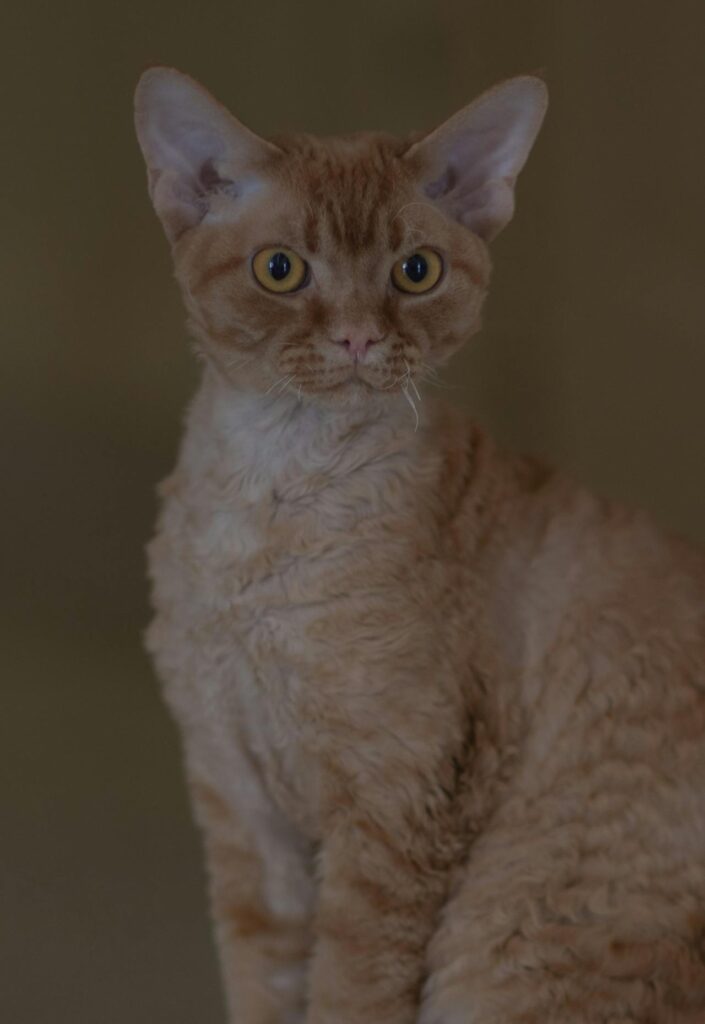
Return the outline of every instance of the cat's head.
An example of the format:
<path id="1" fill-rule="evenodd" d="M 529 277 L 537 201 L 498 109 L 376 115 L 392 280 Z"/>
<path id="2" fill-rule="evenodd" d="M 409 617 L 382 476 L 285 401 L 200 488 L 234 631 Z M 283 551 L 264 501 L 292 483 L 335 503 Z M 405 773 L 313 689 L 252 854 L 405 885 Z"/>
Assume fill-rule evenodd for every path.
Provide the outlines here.
<path id="1" fill-rule="evenodd" d="M 150 196 L 172 246 L 176 271 L 196 338 L 206 355 L 234 384 L 251 391 L 289 389 L 310 400 L 337 405 L 380 397 L 413 385 L 442 363 L 478 328 L 490 270 L 487 244 L 513 216 L 514 184 L 540 127 L 547 103 L 545 85 L 534 77 L 518 77 L 497 86 L 424 137 L 409 140 L 373 133 L 327 138 L 298 135 L 266 141 L 243 126 L 200 85 L 174 69 L 156 67 L 143 74 L 136 92 L 136 130 L 148 168 Z"/>

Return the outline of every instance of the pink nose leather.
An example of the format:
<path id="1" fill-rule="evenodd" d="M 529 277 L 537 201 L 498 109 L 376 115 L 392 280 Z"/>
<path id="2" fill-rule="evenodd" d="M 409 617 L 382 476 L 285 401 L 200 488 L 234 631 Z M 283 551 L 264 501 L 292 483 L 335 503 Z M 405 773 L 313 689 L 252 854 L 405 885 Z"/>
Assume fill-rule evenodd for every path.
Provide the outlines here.
<path id="1" fill-rule="evenodd" d="M 354 361 L 362 361 L 370 347 L 383 339 L 380 337 L 371 337 L 372 332 L 368 329 L 363 328 L 359 329 L 344 329 L 332 340 L 337 344 L 343 346 L 350 354 Z"/>

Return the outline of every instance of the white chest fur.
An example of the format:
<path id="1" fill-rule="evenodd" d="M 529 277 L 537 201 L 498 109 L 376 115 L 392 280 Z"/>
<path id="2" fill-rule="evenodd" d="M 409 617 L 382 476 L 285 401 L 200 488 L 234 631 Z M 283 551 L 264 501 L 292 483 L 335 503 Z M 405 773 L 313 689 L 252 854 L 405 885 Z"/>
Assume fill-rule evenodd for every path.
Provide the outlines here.
<path id="1" fill-rule="evenodd" d="M 159 532 L 149 551 L 157 616 L 150 632 L 150 644 L 176 715 L 201 735 L 191 756 L 219 762 L 217 770 L 241 779 L 243 767 L 234 763 L 239 748 L 264 771 L 277 804 L 299 808 L 298 818 L 307 831 L 314 828 L 305 811 L 316 797 L 315 769 L 303 754 L 316 740 L 305 732 L 314 728 L 316 694 L 311 692 L 312 668 L 329 653 L 329 637 L 315 634 L 316 621 L 335 604 L 364 599 L 364 590 L 379 584 L 358 571 L 358 552 L 364 549 L 366 562 L 380 565 L 403 558 L 404 531 L 394 529 L 405 518 L 421 516 L 413 498 L 424 429 L 417 433 L 404 400 L 389 403 L 384 414 L 330 413 L 298 403 L 295 396 L 249 396 L 235 393 L 214 376 L 208 376 L 192 407 L 177 471 L 163 487 L 165 501 Z"/>

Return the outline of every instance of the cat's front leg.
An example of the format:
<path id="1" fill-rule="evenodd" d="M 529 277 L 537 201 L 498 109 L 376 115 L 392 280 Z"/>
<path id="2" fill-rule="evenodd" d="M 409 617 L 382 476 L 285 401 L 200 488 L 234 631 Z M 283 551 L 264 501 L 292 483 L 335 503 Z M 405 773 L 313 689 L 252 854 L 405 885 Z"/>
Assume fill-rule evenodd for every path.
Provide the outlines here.
<path id="1" fill-rule="evenodd" d="M 235 787 L 232 780 L 216 781 L 201 772 L 191 773 L 190 786 L 195 813 L 203 831 L 210 884 L 211 905 L 228 1008 L 228 1024 L 301 1024 L 305 1016 L 307 969 L 312 943 L 312 920 L 315 895 L 311 851 L 300 835 L 272 806 L 253 775 L 237 777 Z M 248 794 L 250 807 L 241 806 L 242 793 Z"/>
<path id="2" fill-rule="evenodd" d="M 411 1024 L 417 1017 L 425 949 L 448 882 L 444 858 L 428 848 L 423 833 L 410 828 L 403 815 L 390 815 L 385 822 L 381 816 L 360 810 L 340 821 L 323 845 L 318 912 L 316 922 L 316 948 L 311 970 L 307 1024 Z"/>

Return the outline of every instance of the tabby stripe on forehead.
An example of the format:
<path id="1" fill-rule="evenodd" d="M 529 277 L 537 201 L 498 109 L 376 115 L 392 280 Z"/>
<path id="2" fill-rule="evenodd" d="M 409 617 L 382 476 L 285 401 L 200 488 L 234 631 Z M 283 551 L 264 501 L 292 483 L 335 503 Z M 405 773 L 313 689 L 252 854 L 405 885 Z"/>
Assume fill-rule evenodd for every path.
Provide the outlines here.
<path id="1" fill-rule="evenodd" d="M 395 252 L 401 245 L 405 231 L 405 226 L 397 213 L 389 222 L 388 227 L 388 246 Z"/>
<path id="2" fill-rule="evenodd" d="M 192 293 L 196 293 L 202 290 L 220 276 L 235 270 L 246 260 L 243 256 L 235 255 L 226 259 L 207 268 L 199 278 L 191 289 Z"/>
<path id="3" fill-rule="evenodd" d="M 319 231 L 318 216 L 312 208 L 309 208 L 304 230 L 304 239 L 306 247 L 310 253 L 317 253 L 319 245 Z"/>
<path id="4" fill-rule="evenodd" d="M 334 240 L 337 244 L 341 244 L 343 240 L 343 227 L 339 218 L 339 209 L 332 199 L 328 198 L 325 203 L 325 213 L 330 232 Z"/>
<path id="5" fill-rule="evenodd" d="M 373 243 L 375 236 L 378 218 L 378 208 L 374 203 L 370 203 L 369 208 L 367 222 L 362 241 L 362 245 L 366 247 Z"/>

